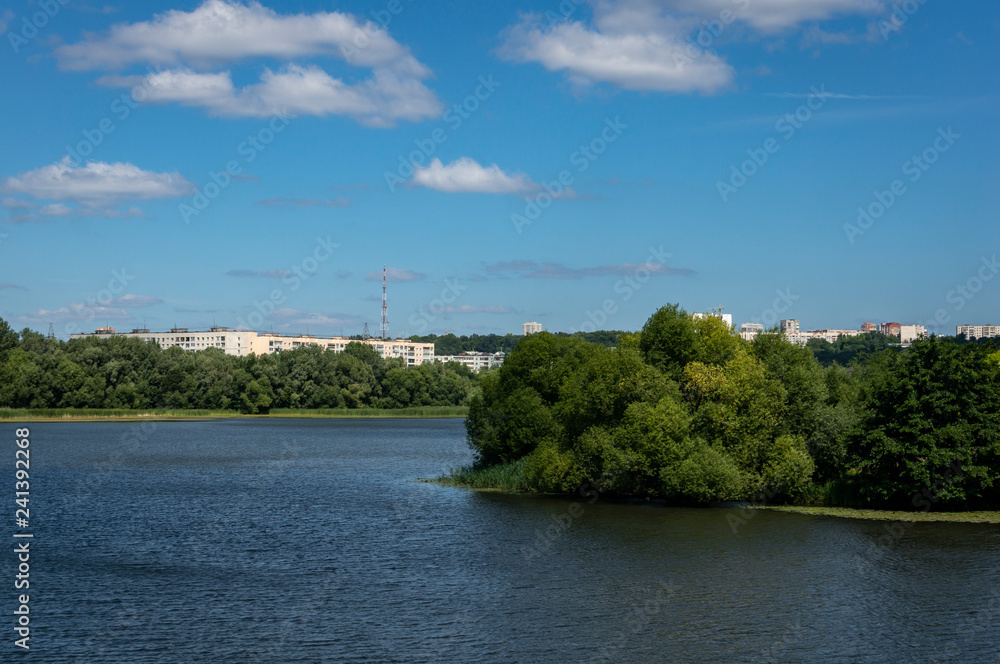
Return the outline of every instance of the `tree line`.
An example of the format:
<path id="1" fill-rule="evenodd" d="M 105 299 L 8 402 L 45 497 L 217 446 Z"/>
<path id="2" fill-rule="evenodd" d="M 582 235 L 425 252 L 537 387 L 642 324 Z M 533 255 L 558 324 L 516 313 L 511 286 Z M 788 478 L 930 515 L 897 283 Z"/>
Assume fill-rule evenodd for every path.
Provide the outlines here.
<path id="1" fill-rule="evenodd" d="M 656 311 L 639 332 L 620 336 L 616 349 L 541 332 L 521 340 L 500 369 L 481 379 L 481 393 L 472 398 L 466 427 L 477 461 L 472 471 L 506 469 L 528 490 L 570 493 L 589 482 L 612 494 L 699 503 L 757 498 L 923 508 L 934 506 L 959 508 L 1000 504 L 1000 351 L 990 344 L 963 344 L 960 340 L 934 337 L 901 350 L 872 337 L 860 339 L 846 367 L 831 357 L 825 367 L 810 348 L 798 347 L 773 331 L 746 343 L 716 317 L 694 318 L 675 304 Z"/>
<path id="2" fill-rule="evenodd" d="M 443 335 L 430 334 L 421 336 L 416 334 L 408 338 L 412 341 L 426 343 L 434 343 L 436 356 L 458 355 L 465 352 L 508 353 L 512 351 L 522 339 L 521 335 L 508 334 L 504 335 L 491 334 L 485 335 L 476 334 L 459 336 L 451 333 Z M 564 337 L 572 336 L 576 338 L 606 346 L 615 346 L 623 331 L 605 331 L 601 330 L 593 332 L 578 332 L 571 335 L 563 332 L 556 333 L 557 336 Z"/>
<path id="3" fill-rule="evenodd" d="M 211 348 L 194 352 L 175 347 L 163 350 L 155 343 L 127 337 L 73 339 L 68 342 L 47 338 L 27 328 L 18 335 L 0 318 L 0 407 L 27 408 L 119 408 L 138 409 L 161 408 L 235 410 L 247 413 L 265 413 L 272 408 L 390 408 L 465 405 L 477 387 L 478 377 L 464 365 L 432 363 L 408 368 L 402 358 L 385 359 L 369 345 L 351 342 L 342 353 L 333 353 L 312 345 L 271 355 L 241 357 L 226 355 L 221 349 Z"/>

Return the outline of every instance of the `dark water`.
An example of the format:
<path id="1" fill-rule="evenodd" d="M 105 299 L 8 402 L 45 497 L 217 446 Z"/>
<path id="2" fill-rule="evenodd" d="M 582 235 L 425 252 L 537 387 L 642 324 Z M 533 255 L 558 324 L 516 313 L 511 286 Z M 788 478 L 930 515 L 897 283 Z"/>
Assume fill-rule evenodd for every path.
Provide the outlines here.
<path id="1" fill-rule="evenodd" d="M 32 434 L 31 652 L 13 647 L 14 558 L 5 556 L 2 661 L 47 662 L 805 662 L 1000 662 L 1000 527 L 920 523 L 889 533 L 887 524 L 763 512 L 711 509 L 688 509 L 510 496 L 453 489 L 413 481 L 469 461 L 460 421 L 292 420 L 33 425 Z M 8 480 L 0 484 L 13 495 L 13 425 L 4 425 Z"/>

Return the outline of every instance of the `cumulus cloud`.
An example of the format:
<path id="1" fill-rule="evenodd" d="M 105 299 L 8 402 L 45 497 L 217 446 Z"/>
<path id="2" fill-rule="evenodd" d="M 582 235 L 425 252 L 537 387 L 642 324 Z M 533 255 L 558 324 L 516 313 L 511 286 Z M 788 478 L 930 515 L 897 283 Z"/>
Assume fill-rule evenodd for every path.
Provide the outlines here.
<path id="1" fill-rule="evenodd" d="M 351 205 L 351 199 L 344 197 L 338 197 L 334 200 L 326 199 L 317 199 L 285 198 L 279 197 L 256 201 L 256 204 L 266 207 L 274 207 L 282 209 L 291 209 L 303 207 L 327 207 L 331 208 L 342 207 L 347 207 Z"/>
<path id="2" fill-rule="evenodd" d="M 337 11 L 282 16 L 256 2 L 243 4 L 227 0 L 208 0 L 192 11 L 171 10 L 140 23 L 116 25 L 104 35 L 91 35 L 81 42 L 58 47 L 56 54 L 62 68 L 80 70 L 115 70 L 142 62 L 158 69 L 143 76 L 102 76 L 98 82 L 105 86 L 128 87 L 143 84 L 145 103 L 176 103 L 205 109 L 211 115 L 230 117 L 265 117 L 277 111 L 314 116 L 345 115 L 371 126 L 391 126 L 398 120 L 418 121 L 439 115 L 444 109 L 439 99 L 421 82 L 432 73 L 379 25 Z M 332 56 L 358 67 L 370 68 L 372 76 L 354 85 L 332 77 L 317 65 L 300 66 L 290 61 L 296 57 Z M 278 70 L 264 69 L 258 82 L 237 89 L 229 70 L 206 71 L 214 67 L 256 58 L 272 58 L 284 63 Z"/>
<path id="3" fill-rule="evenodd" d="M 546 262 L 540 263 L 525 260 L 501 261 L 486 267 L 487 272 L 517 274 L 523 277 L 537 279 L 577 279 L 589 277 L 614 275 L 619 276 L 633 275 L 640 271 L 646 271 L 652 274 L 667 275 L 691 275 L 695 272 L 687 268 L 675 268 L 653 261 L 637 264 L 629 263 L 611 264 L 593 267 L 571 268 L 558 263 Z"/>
<path id="4" fill-rule="evenodd" d="M 599 83 L 609 83 L 623 89 L 681 93 L 698 91 L 708 93 L 721 89 L 733 80 L 734 70 L 720 57 L 709 52 L 698 52 L 693 58 L 686 40 L 689 29 L 663 13 L 662 8 L 650 3 L 623 2 L 619 4 L 601 3 L 596 7 L 593 27 L 578 20 L 551 25 L 535 14 L 528 16 L 508 31 L 498 54 L 506 60 L 522 63 L 537 62 L 550 71 L 563 72 L 572 83 L 584 87 Z"/>
<path id="5" fill-rule="evenodd" d="M 387 268 L 386 273 L 387 280 L 393 282 L 408 282 L 426 279 L 426 275 L 421 273 L 410 270 L 395 268 Z M 369 281 L 381 281 L 383 277 L 383 271 L 373 271 L 367 273 L 365 279 Z"/>
<path id="6" fill-rule="evenodd" d="M 823 20 L 836 16 L 853 14 L 870 15 L 884 10 L 883 0 L 672 0 L 668 0 L 668 4 L 680 10 L 700 15 L 707 18 L 716 18 L 725 10 L 731 10 L 736 18 L 761 31 L 774 31 L 792 27 L 805 22 Z"/>
<path id="7" fill-rule="evenodd" d="M 438 191 L 451 193 L 526 194 L 541 188 L 523 173 L 507 174 L 495 164 L 485 167 L 469 157 L 463 157 L 447 165 L 442 164 L 441 160 L 436 158 L 426 167 L 417 167 L 412 180 L 414 184 Z"/>
<path id="8" fill-rule="evenodd" d="M 150 21 L 116 25 L 104 35 L 90 35 L 82 42 L 60 46 L 55 52 L 61 67 L 73 70 L 116 69 L 128 64 L 143 63 L 168 66 L 189 63 L 199 67 L 205 67 L 252 58 L 288 59 L 322 55 L 338 57 L 353 65 L 368 67 L 385 67 L 409 76 L 422 77 L 429 75 L 429 70 L 415 59 L 407 48 L 395 41 L 386 30 L 370 21 L 362 21 L 348 14 L 336 12 L 319 12 L 312 14 L 281 15 L 257 2 L 242 3 L 225 0 L 208 0 L 192 11 L 172 10 L 157 15 Z"/>
<path id="9" fill-rule="evenodd" d="M 594 18 L 588 23 L 579 19 L 553 22 L 532 13 L 506 31 L 499 55 L 508 61 L 540 64 L 550 71 L 562 72 L 572 84 L 583 87 L 606 83 L 628 90 L 640 90 L 670 93 L 715 92 L 728 86 L 734 79 L 734 70 L 724 59 L 710 50 L 718 35 L 736 22 L 762 33 L 773 33 L 806 23 L 843 15 L 872 15 L 884 9 L 883 0 L 674 0 L 592 0 Z M 700 37 L 702 31 L 711 37 L 706 44 Z M 704 26 L 715 23 L 714 32 Z"/>
<path id="10" fill-rule="evenodd" d="M 60 162 L 6 178 L 1 185 L 6 193 L 25 194 L 39 200 L 69 201 L 92 207 L 119 203 L 124 200 L 168 198 L 186 195 L 193 186 L 178 173 L 157 173 L 143 170 L 130 163 L 89 162 L 86 166 L 78 166 L 72 163 L 69 157 L 64 157 Z M 51 214 L 62 212 L 66 207 L 47 206 L 42 209 Z"/>

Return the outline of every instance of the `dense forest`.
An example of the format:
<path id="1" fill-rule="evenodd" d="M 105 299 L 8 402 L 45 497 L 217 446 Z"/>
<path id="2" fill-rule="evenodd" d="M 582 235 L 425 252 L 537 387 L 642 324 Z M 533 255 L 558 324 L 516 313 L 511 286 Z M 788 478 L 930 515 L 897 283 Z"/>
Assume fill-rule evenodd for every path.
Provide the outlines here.
<path id="1" fill-rule="evenodd" d="M 1000 500 L 1000 352 L 988 344 L 964 344 L 952 339 L 931 338 L 901 350 L 873 337 L 859 339 L 847 367 L 835 361 L 845 345 L 835 346 L 825 368 L 811 349 L 794 345 L 774 332 L 745 343 L 716 317 L 694 319 L 676 305 L 659 309 L 638 333 L 622 335 L 615 349 L 543 332 L 523 339 L 498 370 L 481 378 L 481 394 L 473 397 L 466 426 L 478 462 L 458 474 L 501 476 L 526 490 L 573 493 L 588 482 L 611 494 L 697 503 L 754 498 L 775 501 L 812 501 L 916 508 L 996 505 Z"/>
<path id="2" fill-rule="evenodd" d="M 329 353 L 317 347 L 307 346 L 273 355 L 236 357 L 214 348 L 194 352 L 175 347 L 163 350 L 157 344 L 126 337 L 74 339 L 68 342 L 47 338 L 26 328 L 18 335 L 0 318 L 0 407 L 27 408 L 160 408 L 238 410 L 245 413 L 265 413 L 272 408 L 391 408 L 464 405 L 477 387 L 477 377 L 467 367 L 454 363 L 406 367 L 402 359 L 383 359 L 372 347 L 359 343 L 349 344 L 343 353 Z"/>

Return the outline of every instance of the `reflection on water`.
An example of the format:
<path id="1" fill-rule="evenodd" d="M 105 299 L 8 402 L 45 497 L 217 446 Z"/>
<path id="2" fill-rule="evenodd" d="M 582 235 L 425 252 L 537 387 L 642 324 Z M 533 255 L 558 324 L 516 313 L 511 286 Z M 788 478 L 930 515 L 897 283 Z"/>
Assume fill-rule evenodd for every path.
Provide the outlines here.
<path id="1" fill-rule="evenodd" d="M 1000 662 L 1000 530 L 996 526 L 916 523 L 897 538 L 884 538 L 888 524 L 759 511 L 734 533 L 724 509 L 679 509 L 640 504 L 514 496 L 449 488 L 414 481 L 470 461 L 460 420 L 354 421 L 288 419 L 256 421 L 42 424 L 32 427 L 32 506 L 36 553 L 32 561 L 32 651 L 17 656 L 27 662 L 793 662 Z"/>

